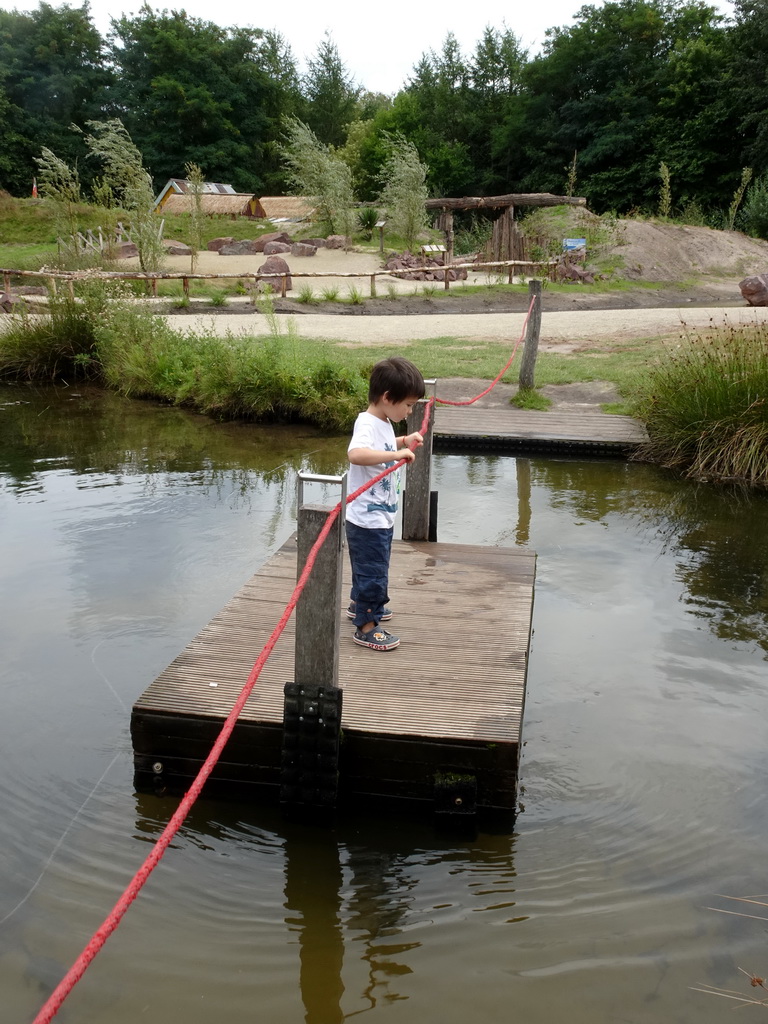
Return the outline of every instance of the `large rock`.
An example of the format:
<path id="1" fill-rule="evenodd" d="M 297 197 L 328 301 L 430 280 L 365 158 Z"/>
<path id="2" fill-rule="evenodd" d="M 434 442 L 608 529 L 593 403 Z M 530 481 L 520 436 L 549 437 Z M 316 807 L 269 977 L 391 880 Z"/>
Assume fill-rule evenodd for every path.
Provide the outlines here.
<path id="1" fill-rule="evenodd" d="M 133 242 L 120 242 L 112 245 L 109 252 L 110 258 L 116 260 L 129 258 L 138 256 L 138 248 Z"/>
<path id="2" fill-rule="evenodd" d="M 257 250 L 259 252 L 263 252 L 267 244 L 271 242 L 280 242 L 290 244 L 291 240 L 290 236 L 285 232 L 273 232 L 262 235 L 256 240 Z"/>
<path id="3" fill-rule="evenodd" d="M 257 270 L 258 275 L 287 274 L 286 289 L 292 290 L 292 279 L 290 275 L 290 269 L 286 261 L 280 255 L 274 255 L 269 257 Z M 273 291 L 280 291 L 282 283 L 280 278 L 271 277 L 266 279 L 264 283 L 271 285 Z"/>
<path id="4" fill-rule="evenodd" d="M 343 249 L 349 247 L 349 240 L 346 236 L 338 235 L 329 235 L 326 239 L 326 247 L 333 249 Z"/>
<path id="5" fill-rule="evenodd" d="M 235 240 L 233 236 L 228 236 L 224 237 L 220 237 L 210 240 L 207 245 L 207 251 L 214 251 L 218 252 L 224 246 L 233 244 Z"/>
<path id="6" fill-rule="evenodd" d="M 10 292 L 2 292 L 0 295 L 0 311 L 7 313 L 12 313 L 20 308 L 23 309 L 25 304 L 23 299 L 16 295 Z"/>
<path id="7" fill-rule="evenodd" d="M 307 239 L 301 239 L 300 242 L 317 248 L 326 247 L 326 238 L 309 238 Z"/>
<path id="8" fill-rule="evenodd" d="M 298 242 L 290 246 L 290 251 L 292 256 L 301 257 L 306 257 L 315 256 L 317 251 L 317 247 L 305 242 Z"/>
<path id="9" fill-rule="evenodd" d="M 265 256 L 269 256 L 277 254 L 287 253 L 291 252 L 291 245 L 285 242 L 273 240 L 266 243 L 263 248 L 263 252 Z"/>
<path id="10" fill-rule="evenodd" d="M 220 255 L 224 256 L 231 255 L 251 255 L 260 254 L 262 250 L 258 245 L 258 240 L 241 240 L 228 244 L 224 245 L 218 250 Z"/>
<path id="11" fill-rule="evenodd" d="M 750 306 L 768 306 L 768 273 L 748 277 L 744 279 L 738 284 L 743 297 Z"/>
<path id="12" fill-rule="evenodd" d="M 168 255 L 183 256 L 192 256 L 192 249 L 187 245 L 179 241 L 170 239 L 165 239 L 162 244 Z"/>

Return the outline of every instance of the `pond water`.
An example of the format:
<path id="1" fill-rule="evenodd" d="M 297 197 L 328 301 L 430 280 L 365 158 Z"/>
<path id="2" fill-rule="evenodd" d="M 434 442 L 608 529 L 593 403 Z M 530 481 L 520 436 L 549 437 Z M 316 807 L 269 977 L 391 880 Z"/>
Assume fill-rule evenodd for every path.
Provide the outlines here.
<path id="1" fill-rule="evenodd" d="M 483 834 L 470 841 L 437 836 L 428 822 L 383 818 L 364 809 L 327 831 L 285 823 L 276 811 L 242 802 L 201 800 L 127 915 L 55 1018 L 79 1024 L 244 1021 L 332 1023 L 373 1011 L 395 1024 L 464 1024 L 468 1020 L 607 1022 L 720 1022 L 735 1004 L 691 990 L 702 983 L 755 993 L 738 969 L 768 974 L 767 923 L 707 909 L 768 911 L 721 898 L 766 892 L 768 725 L 768 500 L 684 484 L 653 468 L 619 461 L 436 455 L 433 481 L 440 494 L 439 540 L 487 545 L 528 545 L 539 554 L 521 772 L 521 807 L 512 836 Z M 300 467 L 329 474 L 342 470 L 346 441 L 307 429 L 215 424 L 203 417 L 96 393 L 0 387 L 0 633 L 2 637 L 0 959 L 3 1022 L 29 1022 L 103 920 L 175 808 L 175 800 L 134 793 L 129 723 L 131 703 L 294 529 L 295 474 Z"/>

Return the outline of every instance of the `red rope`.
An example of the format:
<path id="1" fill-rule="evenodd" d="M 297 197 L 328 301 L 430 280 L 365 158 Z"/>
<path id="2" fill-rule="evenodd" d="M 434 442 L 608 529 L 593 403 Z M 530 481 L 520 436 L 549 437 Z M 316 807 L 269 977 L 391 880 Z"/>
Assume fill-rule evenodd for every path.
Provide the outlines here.
<path id="1" fill-rule="evenodd" d="M 209 754 L 189 789 L 145 860 L 110 912 L 34 1019 L 33 1024 L 48 1024 L 56 1014 L 67 997 L 134 901 L 186 818 L 218 760 L 265 664 L 285 628 L 314 567 L 319 552 L 341 510 L 340 502 L 329 513 L 325 523 L 309 553 L 304 567 L 283 613 L 253 667 Z M 409 461 L 403 458 L 346 497 L 347 505 L 380 480 Z M 427 403 L 420 433 L 426 432 L 432 399 Z"/>
<path id="2" fill-rule="evenodd" d="M 479 400 L 491 391 L 507 371 L 513 361 L 519 346 L 524 337 L 528 322 L 533 309 L 536 297 L 534 295 L 531 300 L 523 325 L 520 335 L 514 346 L 511 356 L 500 372 L 488 387 L 483 391 L 469 400 L 453 401 L 437 398 L 436 400 L 439 404 L 455 406 L 468 406 Z"/>

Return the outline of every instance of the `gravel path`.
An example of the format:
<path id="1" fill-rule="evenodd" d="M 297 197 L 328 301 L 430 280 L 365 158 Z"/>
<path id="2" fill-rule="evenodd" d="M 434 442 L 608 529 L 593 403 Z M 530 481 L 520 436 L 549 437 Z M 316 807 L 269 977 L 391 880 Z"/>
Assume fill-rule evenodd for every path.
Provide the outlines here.
<path id="1" fill-rule="evenodd" d="M 768 322 L 768 307 L 735 306 L 731 308 L 677 308 L 548 312 L 543 315 L 540 340 L 540 349 L 566 352 L 590 342 L 597 344 L 620 340 L 652 338 L 680 333 L 687 328 L 703 328 L 726 325 L 738 326 Z M 308 314 L 292 318 L 300 337 L 336 340 L 353 345 L 383 345 L 394 347 L 412 340 L 446 337 L 466 341 L 516 339 L 522 330 L 525 315 L 521 313 L 435 314 L 425 316 L 348 316 Z M 228 333 L 252 335 L 266 333 L 266 324 L 259 313 L 218 316 L 208 314 L 173 315 L 166 318 L 174 329 L 211 330 L 220 335 Z"/>

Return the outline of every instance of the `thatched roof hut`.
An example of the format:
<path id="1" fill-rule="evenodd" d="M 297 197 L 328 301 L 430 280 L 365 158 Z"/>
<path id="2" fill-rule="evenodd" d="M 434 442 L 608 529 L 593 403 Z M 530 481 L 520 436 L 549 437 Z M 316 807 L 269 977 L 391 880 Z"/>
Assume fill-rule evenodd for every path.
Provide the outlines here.
<path id="1" fill-rule="evenodd" d="M 271 220 L 285 220 L 298 221 L 310 219 L 314 211 L 314 205 L 310 200 L 304 197 L 286 196 L 282 197 L 262 197 L 257 201 L 261 212 L 256 215 Z"/>
<path id="2" fill-rule="evenodd" d="M 200 203 L 203 214 L 210 216 L 219 216 L 259 218 L 264 216 L 258 209 L 259 200 L 254 194 L 207 194 L 200 194 Z M 161 209 L 164 214 L 172 214 L 191 213 L 194 209 L 194 196 L 188 194 L 171 194 L 166 197 Z"/>

